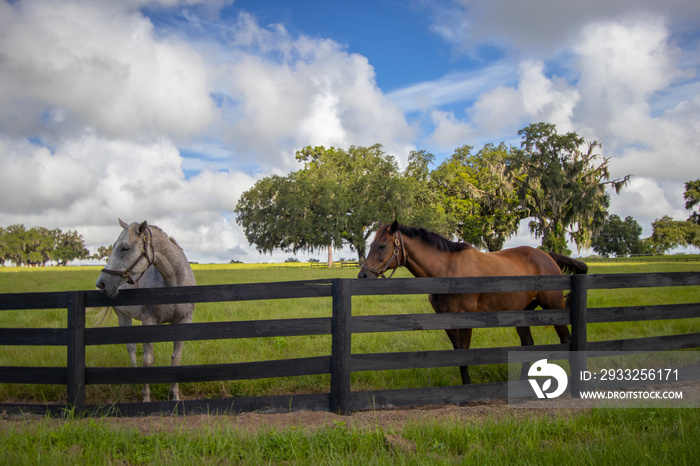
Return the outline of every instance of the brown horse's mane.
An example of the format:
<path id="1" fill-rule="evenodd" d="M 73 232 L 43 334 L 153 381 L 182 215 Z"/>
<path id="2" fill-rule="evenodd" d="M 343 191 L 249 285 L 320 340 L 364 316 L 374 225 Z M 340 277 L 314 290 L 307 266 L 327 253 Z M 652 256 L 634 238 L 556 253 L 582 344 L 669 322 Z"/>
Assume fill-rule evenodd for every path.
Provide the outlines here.
<path id="1" fill-rule="evenodd" d="M 400 224 L 399 229 L 400 232 L 410 238 L 417 238 L 419 239 L 428 245 L 436 248 L 441 251 L 450 252 L 456 252 L 474 247 L 469 243 L 463 242 L 454 242 L 449 240 L 438 234 L 422 228 L 409 227 Z"/>

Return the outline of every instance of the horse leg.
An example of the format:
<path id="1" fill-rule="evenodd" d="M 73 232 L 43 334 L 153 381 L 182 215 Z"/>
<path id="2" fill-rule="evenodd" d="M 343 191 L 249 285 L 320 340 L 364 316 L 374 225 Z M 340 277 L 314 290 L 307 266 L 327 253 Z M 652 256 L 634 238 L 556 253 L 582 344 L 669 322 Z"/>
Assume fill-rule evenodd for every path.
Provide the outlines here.
<path id="1" fill-rule="evenodd" d="M 143 353 L 144 351 L 143 360 L 143 367 L 153 367 L 154 363 L 154 359 L 153 342 L 143 343 Z M 150 386 L 146 383 L 143 388 L 142 393 L 142 402 L 150 402 Z"/>
<path id="2" fill-rule="evenodd" d="M 130 343 L 126 344 L 127 352 L 129 356 L 131 363 L 132 368 L 137 366 L 136 353 L 136 344 Z M 118 319 L 118 323 L 119 327 L 125 327 L 132 326 L 132 318 L 125 315 L 115 309 Z"/>
<path id="3" fill-rule="evenodd" d="M 181 358 L 184 345 L 184 341 L 175 341 L 173 347 L 173 351 L 171 359 L 171 366 L 179 366 L 181 363 Z M 180 319 L 174 321 L 173 323 L 192 323 L 193 317 L 194 305 L 188 305 L 182 313 L 183 317 Z M 171 385 L 170 396 L 172 401 L 180 401 L 180 397 L 179 386 L 177 382 L 175 382 Z"/>
<path id="4" fill-rule="evenodd" d="M 551 291 L 553 292 L 544 292 L 540 298 L 542 302 L 542 309 L 569 309 L 570 301 L 568 295 L 565 300 L 562 292 Z M 571 343 L 571 335 L 567 325 L 555 325 L 554 327 L 562 344 Z"/>
<path id="5" fill-rule="evenodd" d="M 472 328 L 467 329 L 447 329 L 446 332 L 452 342 L 454 349 L 469 349 L 472 333 Z M 464 384 L 470 384 L 471 382 L 468 370 L 468 366 L 460 366 L 460 371 L 463 383 Z"/>
<path id="6" fill-rule="evenodd" d="M 569 331 L 568 326 L 564 325 L 555 325 L 554 327 L 559 337 L 562 344 L 571 343 L 571 335 Z"/>
<path id="7" fill-rule="evenodd" d="M 179 366 L 181 363 L 181 358 L 182 352 L 184 345 L 184 341 L 174 341 L 173 352 L 171 359 L 171 366 Z M 180 395 L 178 383 L 174 382 L 171 386 L 170 391 L 170 397 L 172 401 L 180 401 Z"/>
<path id="8" fill-rule="evenodd" d="M 155 359 L 154 356 L 154 346 L 152 342 L 143 343 L 143 367 L 153 367 Z M 150 388 L 149 384 L 144 384 L 142 392 L 142 402 L 150 402 Z M 155 320 L 149 318 L 145 311 L 142 318 L 142 325 L 154 325 L 156 324 Z"/>
<path id="9" fill-rule="evenodd" d="M 520 338 L 521 342 L 521 346 L 534 346 L 534 341 L 531 332 L 530 326 L 524 326 L 522 327 L 516 327 L 516 330 Z M 520 379 L 523 380 L 527 378 L 530 366 L 530 362 L 522 362 L 521 373 Z"/>

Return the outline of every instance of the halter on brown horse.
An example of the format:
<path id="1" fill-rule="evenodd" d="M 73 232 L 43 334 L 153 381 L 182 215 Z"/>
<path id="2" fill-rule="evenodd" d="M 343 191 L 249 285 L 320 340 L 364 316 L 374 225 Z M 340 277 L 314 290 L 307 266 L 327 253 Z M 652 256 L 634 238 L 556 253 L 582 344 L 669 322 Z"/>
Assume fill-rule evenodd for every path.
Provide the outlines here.
<path id="1" fill-rule="evenodd" d="M 377 232 L 358 278 L 375 278 L 383 275 L 387 270 L 405 266 L 415 277 L 468 277 L 491 276 L 559 275 L 563 272 L 576 273 L 586 273 L 588 267 L 584 263 L 556 253 L 548 253 L 526 246 L 488 253 L 484 253 L 467 243 L 455 243 L 427 230 L 412 228 L 395 223 L 382 225 Z M 447 295 L 430 295 L 429 299 L 436 313 L 451 312 L 469 312 L 523 310 L 534 310 L 538 305 L 545 309 L 565 309 L 563 291 L 525 291 L 519 292 L 451 294 Z M 446 331 L 455 349 L 469 349 L 472 329 L 464 329 L 450 329 Z M 516 327 L 522 346 L 529 346 L 535 344 L 529 327 Z M 571 338 L 567 325 L 558 325 L 555 329 L 562 343 L 569 343 Z M 463 383 L 471 383 L 467 366 L 460 366 Z"/>

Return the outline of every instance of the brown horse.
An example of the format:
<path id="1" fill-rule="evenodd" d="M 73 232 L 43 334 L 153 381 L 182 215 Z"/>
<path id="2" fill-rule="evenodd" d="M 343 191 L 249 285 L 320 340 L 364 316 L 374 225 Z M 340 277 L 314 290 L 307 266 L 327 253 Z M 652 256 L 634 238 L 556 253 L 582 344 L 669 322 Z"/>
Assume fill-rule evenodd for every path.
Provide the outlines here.
<path id="1" fill-rule="evenodd" d="M 469 277 L 492 276 L 560 275 L 563 271 L 573 273 L 586 273 L 588 267 L 584 263 L 556 253 L 547 253 L 531 247 L 518 247 L 485 254 L 468 243 L 458 243 L 450 241 L 437 234 L 425 230 L 403 226 L 395 223 L 382 225 L 376 234 L 357 278 L 375 278 L 383 275 L 387 270 L 405 266 L 415 277 Z M 565 305 L 563 291 L 525 291 L 519 292 L 430 295 L 429 299 L 436 313 L 445 313 L 520 310 L 534 310 L 538 305 L 545 309 L 564 309 Z M 472 329 L 464 329 L 450 329 L 446 331 L 455 349 L 469 349 Z M 515 327 L 524 347 L 534 344 L 529 326 Z M 567 325 L 557 325 L 555 329 L 562 343 L 569 343 L 571 338 Z M 467 366 L 460 366 L 463 384 L 471 383 Z"/>

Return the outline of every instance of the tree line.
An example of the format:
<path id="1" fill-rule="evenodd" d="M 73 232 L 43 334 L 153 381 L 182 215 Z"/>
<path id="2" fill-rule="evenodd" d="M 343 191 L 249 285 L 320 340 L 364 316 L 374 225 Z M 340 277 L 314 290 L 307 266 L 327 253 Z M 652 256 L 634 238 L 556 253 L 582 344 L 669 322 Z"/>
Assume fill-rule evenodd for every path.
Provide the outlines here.
<path id="1" fill-rule="evenodd" d="M 608 217 L 601 231 L 596 237 L 592 244 L 593 250 L 600 255 L 606 257 L 625 257 L 629 255 L 662 254 L 677 247 L 700 247 L 700 213 L 696 210 L 700 205 L 700 179 L 686 182 L 684 196 L 686 209 L 692 212 L 686 220 L 679 221 L 667 216 L 655 220 L 652 224 L 652 234 L 647 238 L 641 239 L 642 227 L 630 215 L 623 220 L 618 216 L 613 214 Z"/>
<path id="2" fill-rule="evenodd" d="M 651 236 L 645 240 L 645 244 L 650 251 L 654 253 L 661 253 L 679 246 L 688 247 L 700 247 L 700 197 L 700 179 L 685 182 L 685 189 L 684 196 L 686 209 L 692 212 L 685 221 L 674 220 L 669 216 L 665 216 L 657 220 L 652 224 L 653 232 Z"/>
<path id="3" fill-rule="evenodd" d="M 406 169 L 401 172 L 394 157 L 385 153 L 381 146 L 340 148 L 306 147 L 295 154 L 304 167 L 285 176 L 273 175 L 261 179 L 239 199 L 235 212 L 248 240 L 260 252 L 271 252 L 276 249 L 292 252 L 339 248 L 347 243 L 364 260 L 367 242 L 378 222 L 398 219 L 404 224 L 427 228 L 450 238 L 468 242 L 488 251 L 500 250 L 507 239 L 515 235 L 523 219 L 529 219 L 530 232 L 541 241 L 541 249 L 568 254 L 567 243 L 569 239 L 579 248 L 591 248 L 601 256 L 653 253 L 662 253 L 679 246 L 700 246 L 700 180 L 686 182 L 685 201 L 691 217 L 681 222 L 666 216 L 652 223 L 653 233 L 649 238 L 640 239 L 642 228 L 631 216 L 623 220 L 618 215 L 608 215 L 611 192 L 619 193 L 632 175 L 610 180 L 609 160 L 598 153 L 599 141 L 586 141 L 574 132 L 559 134 L 553 124 L 537 123 L 520 130 L 521 147 L 487 144 L 477 152 L 469 145 L 462 146 L 435 168 L 435 155 L 425 150 L 411 151 Z M 81 234 L 37 227 L 27 230 L 22 224 L 0 229 L 0 264 L 41 266 L 53 261 L 63 266 L 73 260 L 109 258 L 112 246 L 103 246 L 92 256 L 86 248 Z"/>
<path id="4" fill-rule="evenodd" d="M 27 230 L 21 223 L 4 228 L 0 227 L 0 266 L 8 261 L 17 266 L 44 266 L 53 261 L 60 265 L 67 265 L 71 260 L 100 259 L 109 255 L 104 256 L 108 248 L 101 247 L 97 254 L 91 256 L 85 245 L 83 237 L 76 231 L 63 232 L 59 229 L 52 230 L 42 227 L 33 227 Z"/>
<path id="5" fill-rule="evenodd" d="M 507 239 L 516 234 L 522 219 L 529 219 L 530 232 L 541 241 L 541 249 L 568 254 L 567 241 L 571 240 L 579 249 L 592 247 L 605 255 L 631 253 L 639 251 L 609 252 L 600 238 L 603 233 L 613 235 L 619 219 L 608 215 L 611 192 L 618 193 L 628 183 L 631 174 L 614 180 L 609 176 L 609 160 L 598 153 L 599 141 L 587 141 L 574 132 L 559 134 L 552 123 L 535 123 L 519 131 L 521 147 L 488 144 L 476 152 L 468 145 L 457 148 L 451 156 L 434 168 L 435 156 L 426 150 L 415 150 L 408 155 L 408 167 L 401 172 L 394 157 L 385 153 L 379 144 L 370 147 L 330 148 L 308 146 L 295 154 L 304 167 L 285 176 L 275 175 L 263 178 L 242 195 L 234 211 L 250 243 L 263 253 L 279 249 L 290 252 L 337 248 L 347 244 L 364 260 L 367 240 L 379 221 L 387 222 L 396 218 L 403 223 L 426 228 L 490 251 L 500 250 Z M 699 245 L 692 235 L 666 243 L 655 237 L 638 245 L 630 240 L 633 247 L 643 246 L 655 251 L 671 249 L 677 245 Z M 633 227 L 630 235 L 639 234 L 632 219 L 624 221 Z M 662 220 L 655 223 L 660 230 Z"/>

